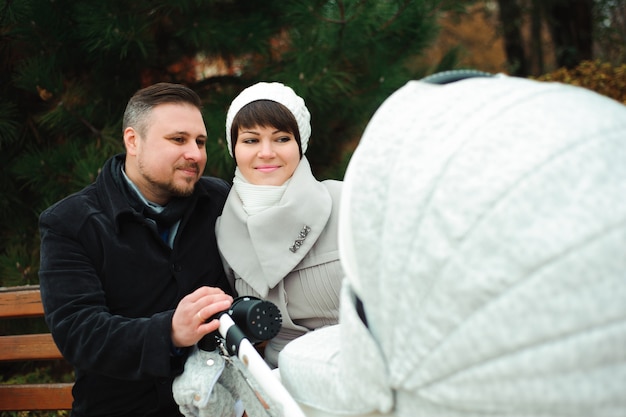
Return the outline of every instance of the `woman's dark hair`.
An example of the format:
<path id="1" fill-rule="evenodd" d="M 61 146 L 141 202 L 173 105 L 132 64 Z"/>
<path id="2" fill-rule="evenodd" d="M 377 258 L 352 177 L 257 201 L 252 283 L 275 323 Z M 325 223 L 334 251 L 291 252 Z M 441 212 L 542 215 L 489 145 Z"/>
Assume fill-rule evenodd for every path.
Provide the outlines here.
<path id="1" fill-rule="evenodd" d="M 280 103 L 270 100 L 256 100 L 243 107 L 236 115 L 233 120 L 231 127 L 231 139 L 232 153 L 234 158 L 238 134 L 240 128 L 251 128 L 255 126 L 266 127 L 273 127 L 279 130 L 293 134 L 298 145 L 300 156 L 302 159 L 302 150 L 300 133 L 296 119 L 289 109 Z"/>

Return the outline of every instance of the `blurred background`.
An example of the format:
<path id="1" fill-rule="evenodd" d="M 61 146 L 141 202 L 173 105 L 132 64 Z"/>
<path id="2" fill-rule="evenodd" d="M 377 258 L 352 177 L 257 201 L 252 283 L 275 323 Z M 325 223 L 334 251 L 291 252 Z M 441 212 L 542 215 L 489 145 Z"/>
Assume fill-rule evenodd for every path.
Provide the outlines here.
<path id="1" fill-rule="evenodd" d="M 497 1 L 411 0 L 132 0 L 0 0 L 0 286 L 36 284 L 39 259 L 38 215 L 46 206 L 94 181 L 105 159 L 122 151 L 121 118 L 127 101 L 136 90 L 160 80 L 185 84 L 201 94 L 209 137 L 206 174 L 232 180 L 234 166 L 225 146 L 224 127 L 227 106 L 240 90 L 259 81 L 280 81 L 290 86 L 304 98 L 312 114 L 312 136 L 307 154 L 317 177 L 342 179 L 345 168 L 364 128 L 376 108 L 391 93 L 409 81 L 443 70 L 467 68 L 581 85 L 626 103 L 626 0 L 501 0 Z"/>

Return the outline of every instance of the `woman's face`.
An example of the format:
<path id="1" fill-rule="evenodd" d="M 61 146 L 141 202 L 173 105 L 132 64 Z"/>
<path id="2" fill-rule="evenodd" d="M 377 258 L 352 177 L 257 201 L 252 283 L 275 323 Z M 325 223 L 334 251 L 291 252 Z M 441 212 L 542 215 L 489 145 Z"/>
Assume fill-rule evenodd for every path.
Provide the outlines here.
<path id="1" fill-rule="evenodd" d="M 293 134 L 288 132 L 280 131 L 273 127 L 262 127 L 257 125 L 251 128 L 240 128 L 234 150 L 238 168 L 247 181 L 256 185 L 266 185 L 279 186 L 284 184 L 293 174 L 300 161 L 299 147 Z"/>

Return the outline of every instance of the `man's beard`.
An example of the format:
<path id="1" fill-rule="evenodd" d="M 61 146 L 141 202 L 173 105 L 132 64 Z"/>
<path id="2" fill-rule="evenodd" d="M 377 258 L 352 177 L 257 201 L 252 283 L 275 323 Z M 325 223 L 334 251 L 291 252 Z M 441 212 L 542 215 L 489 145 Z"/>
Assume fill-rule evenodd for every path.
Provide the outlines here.
<path id="1" fill-rule="evenodd" d="M 143 164 L 139 160 L 139 172 L 152 187 L 159 190 L 161 194 L 165 194 L 171 197 L 188 197 L 192 195 L 198 178 L 185 178 L 186 186 L 177 185 L 173 180 L 173 178 L 166 182 L 157 180 L 145 170 Z M 197 164 L 191 164 L 194 168 L 198 168 Z M 179 167 L 175 167 L 173 171 L 177 171 Z"/>
<path id="2" fill-rule="evenodd" d="M 163 191 L 169 191 L 171 195 L 175 197 L 187 197 L 192 195 L 194 190 L 196 181 L 194 180 L 188 179 L 187 183 L 190 184 L 188 187 L 182 187 L 175 184 L 167 184 Z"/>

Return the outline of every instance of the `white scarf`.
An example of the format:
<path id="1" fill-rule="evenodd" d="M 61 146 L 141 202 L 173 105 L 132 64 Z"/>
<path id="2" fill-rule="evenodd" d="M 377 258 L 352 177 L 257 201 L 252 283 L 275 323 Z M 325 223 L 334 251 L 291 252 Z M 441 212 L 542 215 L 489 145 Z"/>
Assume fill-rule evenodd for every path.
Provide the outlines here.
<path id="1" fill-rule="evenodd" d="M 221 253 L 230 267 L 263 297 L 299 263 L 308 253 L 324 230 L 332 209 L 332 199 L 326 186 L 316 180 L 312 173 L 307 158 L 303 157 L 282 194 L 281 198 L 271 204 L 269 198 L 261 202 L 252 196 L 250 184 L 244 184 L 244 193 L 237 195 L 230 193 L 216 228 L 216 234 Z M 305 226 L 309 229 L 303 242 L 294 252 L 290 250 Z M 252 206 L 259 212 L 253 215 L 247 212 Z M 249 207 L 244 210 L 244 203 Z M 249 255 L 241 256 L 242 252 Z"/>
<path id="2" fill-rule="evenodd" d="M 233 179 L 233 186 L 242 201 L 243 208 L 248 215 L 254 215 L 268 208 L 276 205 L 281 199 L 291 179 L 288 179 L 282 186 L 256 185 L 252 184 L 247 181 L 237 166 L 235 170 L 235 175 Z"/>

